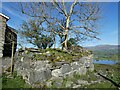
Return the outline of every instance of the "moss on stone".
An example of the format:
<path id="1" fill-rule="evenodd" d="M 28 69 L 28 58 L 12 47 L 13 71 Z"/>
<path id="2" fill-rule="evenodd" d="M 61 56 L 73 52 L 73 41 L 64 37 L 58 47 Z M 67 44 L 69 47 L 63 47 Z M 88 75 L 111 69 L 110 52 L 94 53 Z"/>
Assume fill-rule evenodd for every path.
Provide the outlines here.
<path id="1" fill-rule="evenodd" d="M 72 62 L 73 60 L 77 60 L 84 56 L 90 55 L 90 52 L 89 51 L 85 52 L 67 52 L 60 49 L 53 49 L 47 48 L 49 49 L 41 50 L 42 53 L 40 54 L 34 54 L 33 57 L 34 60 L 49 60 L 51 62 L 56 62 L 61 61 Z M 50 55 L 47 55 L 47 53 L 48 51 Z"/>

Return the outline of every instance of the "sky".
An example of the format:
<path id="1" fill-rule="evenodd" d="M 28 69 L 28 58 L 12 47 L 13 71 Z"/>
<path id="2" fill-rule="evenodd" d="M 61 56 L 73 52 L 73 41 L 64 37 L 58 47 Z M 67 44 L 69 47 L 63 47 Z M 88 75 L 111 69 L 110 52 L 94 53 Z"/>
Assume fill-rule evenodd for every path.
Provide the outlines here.
<path id="1" fill-rule="evenodd" d="M 101 18 L 99 22 L 99 26 L 98 30 L 100 33 L 100 35 L 98 37 L 102 40 L 95 40 L 95 39 L 91 41 L 87 41 L 83 43 L 80 43 L 81 46 L 88 46 L 103 45 L 103 44 L 110 45 L 117 45 L 118 43 L 118 3 L 116 2 L 102 2 L 101 4 L 100 2 L 101 8 Z M 2 2 L 2 6 L 0 5 L 1 12 L 0 10 L 0 12 L 4 14 L 9 17 L 10 17 L 10 18 L 7 23 L 7 24 L 13 28 L 18 30 L 20 28 L 20 24 L 22 24 L 23 20 L 27 20 L 28 17 L 22 14 L 16 10 L 17 8 L 16 4 L 11 2 Z M 27 47 L 31 46 L 31 45 L 24 42 L 23 43 L 23 44 L 29 46 Z M 19 41 L 21 37 L 18 36 L 18 41 Z"/>

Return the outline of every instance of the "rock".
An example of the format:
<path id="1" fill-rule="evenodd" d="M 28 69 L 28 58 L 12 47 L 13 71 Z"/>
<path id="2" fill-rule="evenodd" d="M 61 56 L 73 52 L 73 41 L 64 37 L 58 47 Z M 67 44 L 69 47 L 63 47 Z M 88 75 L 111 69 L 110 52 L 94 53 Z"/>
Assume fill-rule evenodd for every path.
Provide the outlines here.
<path id="1" fill-rule="evenodd" d="M 28 80 L 28 71 L 27 70 L 23 70 L 21 74 L 22 74 L 24 80 Z"/>
<path id="2" fill-rule="evenodd" d="M 100 83 L 101 83 L 101 80 L 96 80 L 98 81 L 91 81 L 91 84 Z"/>
<path id="3" fill-rule="evenodd" d="M 80 63 L 83 64 L 85 63 L 86 59 L 86 57 L 81 57 L 79 60 Z"/>
<path id="4" fill-rule="evenodd" d="M 52 64 L 46 64 L 46 66 L 44 67 L 51 69 L 52 68 Z"/>
<path id="5" fill-rule="evenodd" d="M 47 55 L 45 56 L 49 56 L 53 55 L 49 51 L 46 52 L 41 54 L 40 52 L 35 50 L 34 52 L 26 52 L 26 54 L 23 50 L 23 52 L 18 52 L 18 56 L 16 56 L 15 67 L 16 72 L 17 70 L 17 74 L 22 76 L 25 81 L 33 85 L 33 84 L 38 83 L 43 83 L 47 84 L 48 87 L 52 87 L 53 86 L 57 87 L 57 88 L 62 86 L 63 82 L 63 78 L 69 77 L 73 78 L 75 73 L 76 74 L 82 75 L 86 74 L 87 70 L 92 71 L 94 70 L 93 59 L 92 61 L 92 56 L 88 55 L 90 56 L 85 56 L 81 58 L 82 57 L 78 58 L 77 59 L 77 60 L 70 63 L 65 61 L 63 56 L 61 56 L 58 55 L 57 59 L 60 59 L 62 57 L 62 60 L 58 62 L 56 61 L 54 64 L 49 61 L 50 60 L 45 60 L 45 57 L 43 61 L 42 56 L 42 54 Z M 72 87 L 74 83 L 71 81 L 67 81 L 65 87 Z M 40 60 L 34 60 L 34 58 L 32 56 L 35 54 L 40 54 Z M 74 87 L 80 87 L 80 85 L 74 85 Z M 77 80 L 76 81 L 77 83 Z"/>
<path id="6" fill-rule="evenodd" d="M 76 71 L 74 70 L 75 71 L 71 71 L 67 73 L 63 76 L 64 78 L 69 77 L 73 78 L 74 76 L 72 75 L 74 75 Z"/>
<path id="7" fill-rule="evenodd" d="M 75 70 L 75 73 L 81 75 L 85 75 L 87 71 L 87 69 L 83 66 L 81 67 L 77 70 Z"/>
<path id="8" fill-rule="evenodd" d="M 56 59 L 60 59 L 60 56 L 57 56 Z"/>
<path id="9" fill-rule="evenodd" d="M 24 58 L 25 57 L 21 57 L 21 62 L 23 62 Z"/>
<path id="10" fill-rule="evenodd" d="M 71 64 L 72 70 L 78 69 L 79 67 L 79 66 L 78 62 L 72 62 Z"/>
<path id="11" fill-rule="evenodd" d="M 52 71 L 52 76 L 57 77 L 62 76 L 61 70 L 60 69 L 56 69 Z"/>
<path id="12" fill-rule="evenodd" d="M 48 62 L 42 61 L 36 61 L 34 64 L 35 70 L 37 71 L 44 70 L 46 68 L 46 64 L 48 64 Z"/>
<path id="13" fill-rule="evenodd" d="M 67 81 L 65 85 L 66 88 L 70 87 L 69 88 L 72 86 L 73 82 L 71 81 Z"/>
<path id="14" fill-rule="evenodd" d="M 50 81 L 46 81 L 46 84 L 47 88 L 51 88 L 52 86 L 52 81 L 48 80 Z"/>
<path id="15" fill-rule="evenodd" d="M 63 67 L 59 68 L 61 69 L 61 73 L 64 74 L 65 74 L 71 71 L 71 66 L 69 64 L 65 64 L 61 66 Z"/>
<path id="16" fill-rule="evenodd" d="M 15 61 L 14 69 L 16 70 L 21 67 L 22 67 L 22 62 L 21 61 L 17 61 L 16 63 Z"/>
<path id="17" fill-rule="evenodd" d="M 90 66 L 90 62 L 89 61 L 84 64 L 86 68 L 89 68 Z"/>
<path id="18" fill-rule="evenodd" d="M 47 51 L 46 54 L 46 56 L 51 56 L 50 51 Z"/>
<path id="19" fill-rule="evenodd" d="M 50 79 L 52 82 L 52 86 L 54 86 L 54 88 L 61 88 L 63 83 L 63 78 L 61 77 L 53 77 Z"/>
<path id="20" fill-rule="evenodd" d="M 29 57 L 33 57 L 34 53 L 30 52 L 26 55 Z M 40 54 L 40 53 L 39 52 L 39 54 Z"/>
<path id="21" fill-rule="evenodd" d="M 82 86 L 80 85 L 76 85 L 71 88 L 80 88 Z"/>
<path id="22" fill-rule="evenodd" d="M 88 85 L 88 81 L 83 80 L 79 80 L 77 81 L 79 85 Z"/>
<path id="23" fill-rule="evenodd" d="M 28 77 L 27 75 L 28 79 L 27 78 L 26 83 L 30 84 L 31 85 L 35 83 L 35 76 L 34 71 L 30 71 L 29 73 L 28 71 Z"/>
<path id="24" fill-rule="evenodd" d="M 40 71 L 32 71 L 28 72 L 27 77 L 27 82 L 29 82 L 29 84 L 33 84 L 37 82 L 37 83 L 41 83 L 46 81 L 47 80 L 51 78 L 51 70 L 42 70 Z"/>
<path id="25" fill-rule="evenodd" d="M 34 72 L 35 76 L 34 74 L 35 80 L 35 82 L 42 82 L 46 81 L 46 80 L 51 78 L 52 77 L 51 72 L 51 70 L 47 69 L 48 70 L 44 70 L 36 71 Z"/>
<path id="26" fill-rule="evenodd" d="M 26 69 L 30 70 L 31 69 L 30 66 L 30 62 L 25 62 L 23 63 L 22 64 L 22 68 L 26 70 Z"/>
<path id="27" fill-rule="evenodd" d="M 46 79 L 50 79 L 52 77 L 52 73 L 51 70 L 48 69 L 44 71 L 45 76 L 44 74 L 44 76 Z"/>
<path id="28" fill-rule="evenodd" d="M 94 64 L 93 64 L 87 69 L 91 72 L 94 71 Z"/>
<path id="29" fill-rule="evenodd" d="M 40 83 L 36 83 L 38 84 L 34 84 L 33 83 L 32 88 L 43 88 L 43 85 Z"/>

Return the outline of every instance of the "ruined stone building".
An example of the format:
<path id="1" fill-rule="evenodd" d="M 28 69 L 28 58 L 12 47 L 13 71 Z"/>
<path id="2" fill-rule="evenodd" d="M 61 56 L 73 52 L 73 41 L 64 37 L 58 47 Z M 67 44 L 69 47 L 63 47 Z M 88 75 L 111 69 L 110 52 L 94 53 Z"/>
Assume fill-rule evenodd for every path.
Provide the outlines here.
<path id="1" fill-rule="evenodd" d="M 12 41 L 16 42 L 15 43 L 14 51 L 16 51 L 17 43 L 17 34 L 15 30 L 15 29 L 12 28 L 7 25 L 7 21 L 9 20 L 9 17 L 5 16 L 4 14 L 0 13 L 0 57 L 11 57 L 12 49 Z"/>

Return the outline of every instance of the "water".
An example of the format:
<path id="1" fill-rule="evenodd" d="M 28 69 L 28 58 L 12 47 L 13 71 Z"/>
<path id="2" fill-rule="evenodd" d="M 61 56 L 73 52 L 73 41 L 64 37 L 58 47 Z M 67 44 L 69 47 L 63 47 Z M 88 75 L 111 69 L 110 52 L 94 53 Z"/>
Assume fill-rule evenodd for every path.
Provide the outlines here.
<path id="1" fill-rule="evenodd" d="M 112 65 L 117 63 L 117 59 L 116 61 L 112 60 L 94 60 L 94 63 L 99 64 L 107 64 Z"/>

